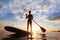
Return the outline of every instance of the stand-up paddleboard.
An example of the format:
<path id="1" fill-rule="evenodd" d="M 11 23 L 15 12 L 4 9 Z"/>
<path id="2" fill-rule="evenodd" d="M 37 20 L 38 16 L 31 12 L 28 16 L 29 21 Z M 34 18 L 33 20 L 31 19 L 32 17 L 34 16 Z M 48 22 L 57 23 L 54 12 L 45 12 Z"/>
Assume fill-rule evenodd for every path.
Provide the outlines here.
<path id="1" fill-rule="evenodd" d="M 9 26 L 5 26 L 4 28 L 6 31 L 13 32 L 18 35 L 22 37 L 26 36 L 31 33 L 20 29 Z"/>

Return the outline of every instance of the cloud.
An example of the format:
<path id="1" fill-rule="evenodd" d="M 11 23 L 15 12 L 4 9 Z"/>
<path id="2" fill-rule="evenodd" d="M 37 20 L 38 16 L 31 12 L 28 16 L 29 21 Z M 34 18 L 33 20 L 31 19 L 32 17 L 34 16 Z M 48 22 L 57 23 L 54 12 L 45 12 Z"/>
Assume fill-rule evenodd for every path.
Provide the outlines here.
<path id="1" fill-rule="evenodd" d="M 3 18 L 2 20 L 0 20 L 0 22 L 2 22 L 2 24 L 4 24 L 4 25 L 9 25 L 14 27 L 17 27 L 17 26 L 23 29 L 24 28 L 25 29 L 26 27 L 21 27 L 21 26 L 25 26 L 26 25 L 25 14 L 28 14 L 28 11 L 31 10 L 32 13 L 34 17 L 34 20 L 36 20 L 39 24 L 43 25 L 45 27 L 46 26 L 48 28 L 53 26 L 53 24 L 56 25 L 54 24 L 55 22 L 56 24 L 59 23 L 60 24 L 59 22 L 60 22 L 59 20 L 60 20 L 60 0 L 12 0 L 8 2 L 6 0 L 4 0 L 4 2 L 0 2 L 0 4 L 1 6 L 0 6 L 0 19 Z M 8 13 L 8 16 L 7 16 Z M 9 14 L 9 13 L 11 13 Z M 7 18 L 9 18 L 7 19 Z M 44 24 L 46 24 L 44 25 Z M 11 14 L 11 15 L 10 15 Z M 13 14 L 13 15 L 12 14 Z M 12 15 L 12 16 L 11 15 Z M 5 17 L 6 16 L 6 17 Z M 5 18 L 5 19 L 4 18 Z M 3 19 L 4 19 L 4 20 Z M 24 24 L 24 25 L 23 25 Z M 47 25 L 47 26 L 46 26 Z M 48 26 L 49 26 L 49 27 Z"/>
<path id="2" fill-rule="evenodd" d="M 60 16 L 59 16 L 52 18 L 48 18 L 48 20 L 53 21 L 60 21 Z"/>
<path id="3" fill-rule="evenodd" d="M 16 21 L 18 22 L 14 21 L 13 21 L 6 19 L 7 20 L 2 20 L 1 19 L 0 24 L 4 26 L 3 27 L 7 26 L 11 26 L 17 28 L 24 30 L 26 30 L 26 24 L 23 22 Z"/>
<path id="4" fill-rule="evenodd" d="M 4 6 L 5 7 L 4 9 L 1 9 L 0 14 L 1 16 L 5 15 L 5 13 L 7 13 L 8 10 L 10 11 L 13 13 L 13 15 L 15 15 L 15 17 L 16 19 L 21 21 L 20 17 L 21 17 L 21 13 L 22 13 L 23 19 L 25 18 L 25 14 L 28 13 L 29 10 L 31 10 L 33 15 L 37 15 L 33 17 L 38 18 L 40 20 L 41 19 L 49 18 L 50 19 L 49 16 L 51 17 L 51 15 L 53 15 L 53 12 L 55 14 L 55 13 L 59 12 L 60 9 L 60 5 L 59 6 L 60 2 L 59 2 L 60 0 L 13 0 L 9 2 L 7 5 Z M 4 12 L 3 10 L 5 10 Z M 52 16 L 52 17 L 54 17 L 54 16 Z M 53 20 L 54 18 L 52 18 Z M 6 7 L 5 6 L 6 6 Z M 20 13 L 20 14 L 19 13 Z M 58 17 L 58 16 L 57 17 Z"/>
<path id="5" fill-rule="evenodd" d="M 47 0 L 40 2 L 41 0 L 38 0 L 38 1 L 37 0 L 30 1 L 30 0 L 29 1 L 26 0 L 25 1 L 22 1 L 22 2 L 18 0 L 19 1 L 15 0 L 10 3 L 10 6 L 13 12 L 13 10 L 17 10 L 16 12 L 20 12 L 18 10 L 23 11 L 25 8 L 26 10 L 41 10 L 42 7 L 43 7 L 43 12 L 46 7 L 45 6 L 48 5 L 48 3 L 46 3 Z M 43 4 L 39 4 L 39 3 L 43 3 Z M 43 5 L 43 6 L 40 5 Z M 35 6 L 35 5 L 37 5 Z M 26 2 L 25 1 L 26 1 Z M 44 4 L 44 5 L 43 4 Z M 22 10 L 23 9 L 23 10 Z"/>
<path id="6" fill-rule="evenodd" d="M 6 12 L 5 8 L 7 7 L 3 4 L 1 2 L 0 5 L 0 17 L 5 15 L 2 15 L 6 13 Z M 3 13 L 4 10 L 5 13 Z"/>
<path id="7" fill-rule="evenodd" d="M 47 19 L 51 21 L 60 21 L 60 12 L 55 12 L 57 13 L 54 13 L 48 16 Z"/>
<path id="8" fill-rule="evenodd" d="M 10 12 L 9 7 L 5 4 L 1 2 L 0 3 L 1 7 L 0 8 L 0 17 L 3 17 Z"/>
<path id="9" fill-rule="evenodd" d="M 15 16 L 16 19 L 20 21 L 24 21 L 25 20 L 25 16 L 24 15 L 22 16 Z"/>
<path id="10" fill-rule="evenodd" d="M 6 20 L 3 21 L 3 20 L 0 21 L 1 23 L 0 24 L 4 25 L 5 26 L 9 26 L 16 27 L 21 25 L 17 22 L 14 22 L 10 20 L 6 19 Z"/>

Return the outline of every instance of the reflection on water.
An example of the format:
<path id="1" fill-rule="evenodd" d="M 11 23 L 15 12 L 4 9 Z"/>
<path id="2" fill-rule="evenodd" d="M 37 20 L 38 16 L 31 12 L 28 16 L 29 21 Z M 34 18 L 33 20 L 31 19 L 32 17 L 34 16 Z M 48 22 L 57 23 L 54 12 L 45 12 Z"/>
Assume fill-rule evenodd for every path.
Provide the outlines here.
<path id="1" fill-rule="evenodd" d="M 35 40 L 38 39 L 47 40 L 46 37 L 46 35 L 44 34 L 39 35 L 41 36 L 41 38 L 37 38 L 35 37 L 34 39 L 33 35 L 29 34 L 29 35 L 24 38 L 26 39 L 22 38 L 21 37 L 19 34 L 10 34 L 10 36 L 9 34 L 7 38 L 3 38 L 2 40 Z M 36 36 L 36 35 L 35 34 L 35 36 Z M 22 39 L 20 39 L 20 38 L 21 38 Z"/>
<path id="2" fill-rule="evenodd" d="M 46 38 L 46 34 L 41 34 L 41 36 L 42 40 L 48 40 Z"/>
<path id="3" fill-rule="evenodd" d="M 10 36 L 9 34 L 7 38 L 3 38 L 2 40 L 16 40 L 20 38 L 20 35 L 18 34 L 10 34 Z"/>
<path id="4" fill-rule="evenodd" d="M 36 33 L 32 34 L 32 38 L 30 37 L 25 36 L 27 37 L 20 37 L 19 34 L 11 34 L 4 38 L 2 39 L 5 40 L 60 40 L 60 32 L 52 32 L 43 34 L 39 33 Z"/>
<path id="5" fill-rule="evenodd" d="M 27 40 L 35 40 L 39 39 L 40 40 L 48 40 L 46 38 L 46 34 L 45 33 L 40 35 L 42 37 L 39 38 L 35 37 L 31 37 L 29 38 L 28 36 Z M 37 34 L 33 35 L 36 36 L 36 35 Z M 31 36 L 31 35 L 30 34 L 30 36 Z"/>

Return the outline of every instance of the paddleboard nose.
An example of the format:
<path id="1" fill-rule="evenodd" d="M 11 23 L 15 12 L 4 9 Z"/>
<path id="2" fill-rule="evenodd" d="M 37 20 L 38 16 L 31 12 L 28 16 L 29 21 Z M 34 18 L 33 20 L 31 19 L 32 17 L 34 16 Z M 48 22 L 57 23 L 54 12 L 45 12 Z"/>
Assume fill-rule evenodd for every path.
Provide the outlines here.
<path id="1" fill-rule="evenodd" d="M 32 34 L 31 33 L 20 29 L 9 26 L 5 26 L 4 29 L 9 32 L 13 32 L 17 35 L 22 36 L 20 37 L 27 36 L 28 34 Z"/>

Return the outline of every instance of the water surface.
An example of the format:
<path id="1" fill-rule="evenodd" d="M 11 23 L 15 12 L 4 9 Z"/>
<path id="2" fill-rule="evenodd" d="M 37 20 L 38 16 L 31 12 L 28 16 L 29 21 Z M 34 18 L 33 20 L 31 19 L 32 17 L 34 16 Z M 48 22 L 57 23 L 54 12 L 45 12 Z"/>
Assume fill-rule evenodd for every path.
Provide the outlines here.
<path id="1" fill-rule="evenodd" d="M 13 40 L 11 39 L 16 40 L 60 40 L 60 32 L 48 32 L 44 33 L 34 33 L 32 34 L 32 38 L 30 37 L 27 38 L 27 36 L 25 37 L 17 37 L 14 35 L 12 36 L 11 34 L 5 35 L 1 38 L 2 34 L 0 37 L 0 40 Z M 1 31 L 0 33 L 1 35 Z M 10 35 L 10 36 L 9 37 L 9 35 Z M 11 36 L 13 37 L 10 37 Z M 15 37 L 15 38 L 14 39 L 14 37 Z"/>

